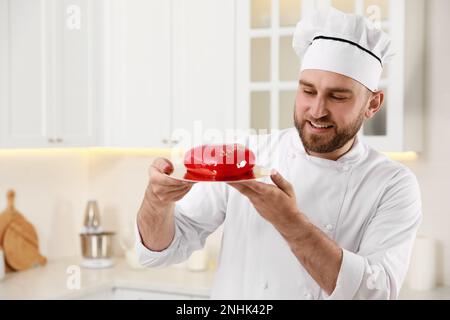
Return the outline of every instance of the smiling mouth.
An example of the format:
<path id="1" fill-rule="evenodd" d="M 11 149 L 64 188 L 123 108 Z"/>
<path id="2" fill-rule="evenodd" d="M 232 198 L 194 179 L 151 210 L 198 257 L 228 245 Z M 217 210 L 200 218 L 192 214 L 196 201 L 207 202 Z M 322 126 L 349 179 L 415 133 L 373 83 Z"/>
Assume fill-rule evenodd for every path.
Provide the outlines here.
<path id="1" fill-rule="evenodd" d="M 330 129 L 334 127 L 333 125 L 325 125 L 314 123 L 315 122 L 308 121 L 308 122 L 311 126 L 311 127 L 315 129 L 322 130 Z"/>

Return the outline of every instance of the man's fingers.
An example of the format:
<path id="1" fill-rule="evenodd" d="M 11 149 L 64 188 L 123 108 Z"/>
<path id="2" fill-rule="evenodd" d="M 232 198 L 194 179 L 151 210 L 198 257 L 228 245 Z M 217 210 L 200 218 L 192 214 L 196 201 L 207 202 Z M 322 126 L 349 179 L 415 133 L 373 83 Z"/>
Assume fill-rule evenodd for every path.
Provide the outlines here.
<path id="1" fill-rule="evenodd" d="M 181 192 L 180 193 L 177 197 L 175 197 L 174 201 L 178 201 L 182 199 L 183 197 L 184 199 L 184 196 L 188 194 L 192 188 L 192 186 L 190 187 L 186 190 Z"/>
<path id="2" fill-rule="evenodd" d="M 177 180 L 170 177 L 164 174 L 158 173 L 160 172 L 156 172 L 152 174 L 151 173 L 150 180 L 152 184 L 164 186 L 169 187 L 175 187 L 192 186 L 196 184 L 192 182 L 190 182 Z"/>
<path id="3" fill-rule="evenodd" d="M 191 186 L 196 184 L 192 182 L 180 181 L 172 178 L 167 174 L 163 172 L 157 167 L 153 164 L 150 167 L 149 172 L 150 180 L 151 184 L 155 184 L 165 186 L 183 186 L 187 185 Z M 173 167 L 169 170 L 173 171 Z"/>
<path id="4" fill-rule="evenodd" d="M 272 180 L 275 184 L 276 185 L 288 195 L 290 196 L 294 196 L 295 195 L 294 192 L 292 185 L 286 180 L 282 177 L 280 173 L 275 170 L 272 170 L 271 177 Z"/>
<path id="5" fill-rule="evenodd" d="M 173 172 L 174 168 L 171 162 L 168 160 L 164 158 L 158 158 L 153 162 L 152 167 L 156 169 L 161 173 L 168 174 L 170 175 Z"/>
<path id="6" fill-rule="evenodd" d="M 191 190 L 192 186 L 187 186 L 181 189 L 174 189 L 176 190 L 170 189 L 159 189 L 153 190 L 153 191 L 155 195 L 160 201 L 167 202 L 175 202 L 181 199 Z"/>
<path id="7" fill-rule="evenodd" d="M 160 194 L 168 193 L 173 192 L 181 191 L 190 190 L 192 186 L 190 185 L 169 186 L 168 186 L 157 184 L 153 184 L 152 187 L 152 189 L 155 193 Z"/>
<path id="8" fill-rule="evenodd" d="M 164 193 L 160 196 L 161 199 L 165 201 L 175 201 L 180 197 L 184 197 L 190 190 L 190 188 L 185 188 L 187 189 L 179 190 L 175 190 Z"/>
<path id="9" fill-rule="evenodd" d="M 174 187 L 186 185 L 183 181 L 179 181 L 171 178 L 169 177 L 165 174 L 160 172 L 152 167 L 150 170 L 150 180 L 151 184 L 166 186 L 170 187 L 170 186 Z"/>
<path id="10" fill-rule="evenodd" d="M 274 188 L 274 186 L 270 185 L 255 181 L 250 181 L 248 182 L 243 182 L 239 184 L 243 186 L 244 186 L 256 192 L 256 193 L 263 194 L 266 192 L 267 192 L 268 188 Z"/>
<path id="11" fill-rule="evenodd" d="M 242 194 L 250 198 L 253 198 L 259 196 L 259 195 L 260 194 L 253 190 L 249 187 L 243 184 L 239 183 L 229 183 L 228 185 L 235 189 Z"/>

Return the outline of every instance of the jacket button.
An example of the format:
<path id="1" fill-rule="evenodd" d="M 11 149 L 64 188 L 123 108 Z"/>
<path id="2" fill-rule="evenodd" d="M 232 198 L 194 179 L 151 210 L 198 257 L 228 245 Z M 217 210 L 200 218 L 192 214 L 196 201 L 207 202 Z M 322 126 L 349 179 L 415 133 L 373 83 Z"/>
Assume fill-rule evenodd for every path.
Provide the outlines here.
<path id="1" fill-rule="evenodd" d="M 306 300 L 313 300 L 313 295 L 309 293 L 305 293 L 304 297 L 305 297 Z"/>

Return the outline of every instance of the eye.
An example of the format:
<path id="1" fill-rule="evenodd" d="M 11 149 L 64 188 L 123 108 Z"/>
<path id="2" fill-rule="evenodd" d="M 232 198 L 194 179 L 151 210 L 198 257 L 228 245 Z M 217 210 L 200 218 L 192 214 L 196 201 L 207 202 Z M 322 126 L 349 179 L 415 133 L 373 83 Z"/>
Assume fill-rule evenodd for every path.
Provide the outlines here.
<path id="1" fill-rule="evenodd" d="M 303 92 L 308 95 L 313 95 L 316 93 L 314 91 L 306 89 L 304 89 Z"/>
<path id="2" fill-rule="evenodd" d="M 331 96 L 331 98 L 337 101 L 342 101 L 347 100 L 347 97 L 333 96 Z"/>

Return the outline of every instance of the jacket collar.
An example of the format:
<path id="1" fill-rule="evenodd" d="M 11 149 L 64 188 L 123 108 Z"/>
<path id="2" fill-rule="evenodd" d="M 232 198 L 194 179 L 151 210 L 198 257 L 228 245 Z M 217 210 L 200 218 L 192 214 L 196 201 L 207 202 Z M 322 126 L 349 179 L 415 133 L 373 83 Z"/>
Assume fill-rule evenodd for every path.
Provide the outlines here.
<path id="1" fill-rule="evenodd" d="M 291 128 L 289 134 L 291 137 L 291 141 L 289 151 L 291 155 L 300 156 L 310 161 L 323 165 L 330 167 L 341 168 L 345 170 L 349 169 L 358 163 L 365 158 L 368 152 L 368 149 L 366 145 L 362 140 L 360 136 L 356 136 L 355 142 L 350 151 L 336 161 L 329 160 L 316 157 L 309 155 L 306 151 L 296 128 Z"/>

